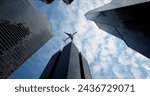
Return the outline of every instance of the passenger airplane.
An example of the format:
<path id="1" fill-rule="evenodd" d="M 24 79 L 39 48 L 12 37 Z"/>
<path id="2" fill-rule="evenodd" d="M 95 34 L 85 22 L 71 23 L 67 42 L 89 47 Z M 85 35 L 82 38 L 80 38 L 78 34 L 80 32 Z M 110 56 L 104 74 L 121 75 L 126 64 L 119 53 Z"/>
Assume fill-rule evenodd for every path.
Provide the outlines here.
<path id="1" fill-rule="evenodd" d="M 73 36 L 78 32 L 75 32 L 72 34 L 65 32 L 63 32 L 69 36 L 69 37 L 63 40 L 65 42 L 70 38 L 71 40 L 72 42 L 74 37 Z"/>

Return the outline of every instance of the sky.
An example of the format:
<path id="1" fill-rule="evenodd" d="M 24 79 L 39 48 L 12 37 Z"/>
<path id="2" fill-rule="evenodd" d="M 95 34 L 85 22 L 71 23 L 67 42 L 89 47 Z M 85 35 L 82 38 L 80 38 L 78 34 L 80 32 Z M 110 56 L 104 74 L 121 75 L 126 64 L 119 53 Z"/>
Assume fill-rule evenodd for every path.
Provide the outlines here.
<path id="1" fill-rule="evenodd" d="M 109 34 L 98 28 L 94 22 L 86 19 L 84 15 L 86 13 L 91 10 L 101 6 L 110 2 L 110 0 L 74 0 L 71 5 L 67 5 L 62 1 L 64 0 L 54 0 L 50 5 L 43 3 L 38 0 L 32 0 L 32 4 L 39 10 L 43 11 L 48 17 L 52 25 L 52 29 L 53 37 L 42 47 L 14 72 L 9 78 L 13 78 L 34 79 L 39 78 L 39 77 L 53 54 L 64 47 L 66 45 L 63 41 L 62 39 L 64 39 L 68 37 L 62 32 L 67 32 L 72 33 L 76 31 L 79 32 L 75 35 L 73 43 L 74 41 L 74 43 L 78 48 L 87 60 L 89 65 L 92 76 L 92 78 L 97 79 L 139 79 L 141 78 L 146 79 L 150 78 L 150 59 L 147 58 L 128 47 L 126 45 L 124 42 L 116 37 Z"/>

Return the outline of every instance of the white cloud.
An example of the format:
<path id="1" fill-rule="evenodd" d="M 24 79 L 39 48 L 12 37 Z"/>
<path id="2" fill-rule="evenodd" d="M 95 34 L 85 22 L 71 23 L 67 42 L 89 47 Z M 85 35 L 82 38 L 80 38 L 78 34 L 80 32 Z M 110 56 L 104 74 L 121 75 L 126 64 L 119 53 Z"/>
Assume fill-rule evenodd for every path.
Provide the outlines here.
<path id="1" fill-rule="evenodd" d="M 114 53 L 115 55 L 116 51 L 116 46 L 117 48 L 115 41 L 116 40 L 112 37 L 113 38 L 109 38 L 108 41 L 108 47 L 109 53 L 113 54 Z"/>
<path id="2" fill-rule="evenodd" d="M 126 65 L 130 64 L 130 62 L 131 61 L 127 60 L 126 56 L 121 54 L 120 56 L 119 54 L 119 58 L 118 58 L 120 63 Z"/>
<path id="3" fill-rule="evenodd" d="M 93 72 L 92 70 L 93 74 L 97 73 L 101 70 L 101 66 L 98 64 L 96 64 L 92 66 L 92 67 Z"/>
<path id="4" fill-rule="evenodd" d="M 135 78 L 142 79 L 142 74 L 140 70 L 134 67 L 132 67 L 131 70 L 132 73 Z"/>
<path id="5" fill-rule="evenodd" d="M 150 74 L 150 65 L 149 65 L 145 63 L 146 64 L 142 64 L 142 67 L 148 71 Z"/>
<path id="6" fill-rule="evenodd" d="M 125 74 L 120 73 L 123 71 L 117 66 L 113 66 L 113 71 L 116 76 L 116 78 L 118 78 L 123 79 L 125 76 Z"/>

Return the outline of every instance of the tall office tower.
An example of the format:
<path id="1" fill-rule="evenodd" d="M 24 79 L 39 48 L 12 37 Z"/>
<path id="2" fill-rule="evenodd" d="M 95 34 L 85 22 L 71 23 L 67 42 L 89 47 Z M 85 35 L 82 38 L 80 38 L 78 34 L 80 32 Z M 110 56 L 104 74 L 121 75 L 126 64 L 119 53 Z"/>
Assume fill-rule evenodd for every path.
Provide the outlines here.
<path id="1" fill-rule="evenodd" d="M 150 0 L 113 0 L 112 2 L 108 4 L 93 10 L 85 14 L 86 18 L 92 20 L 96 23 L 99 28 L 121 39 L 131 48 L 149 58 L 150 58 L 150 11 L 149 13 L 150 7 Z"/>
<path id="2" fill-rule="evenodd" d="M 47 4 L 49 4 L 53 2 L 55 0 L 39 0 L 46 3 Z"/>
<path id="3" fill-rule="evenodd" d="M 86 60 L 83 56 L 78 50 L 76 46 L 71 42 L 72 43 L 67 44 L 63 49 L 62 51 L 59 51 L 54 54 L 51 59 L 47 65 L 45 69 L 40 77 L 40 79 L 91 79 L 91 76 L 87 61 Z"/>
<path id="4" fill-rule="evenodd" d="M 0 78 L 6 78 L 13 72 L 22 64 L 33 54 L 49 40 L 52 36 L 51 32 L 50 31 L 50 25 L 48 21 L 48 18 L 41 12 L 37 10 L 31 5 L 30 1 L 26 0 L 0 0 Z"/>

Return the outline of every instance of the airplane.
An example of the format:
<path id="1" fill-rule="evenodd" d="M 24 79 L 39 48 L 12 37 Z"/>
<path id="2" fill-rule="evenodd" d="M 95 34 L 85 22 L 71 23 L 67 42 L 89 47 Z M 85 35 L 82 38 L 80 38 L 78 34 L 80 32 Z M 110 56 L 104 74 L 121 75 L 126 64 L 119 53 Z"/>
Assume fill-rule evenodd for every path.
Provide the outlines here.
<path id="1" fill-rule="evenodd" d="M 63 40 L 65 42 L 70 38 L 71 40 L 72 42 L 74 37 L 73 36 L 78 32 L 75 32 L 72 34 L 65 32 L 63 32 L 69 36 L 69 37 Z"/>

